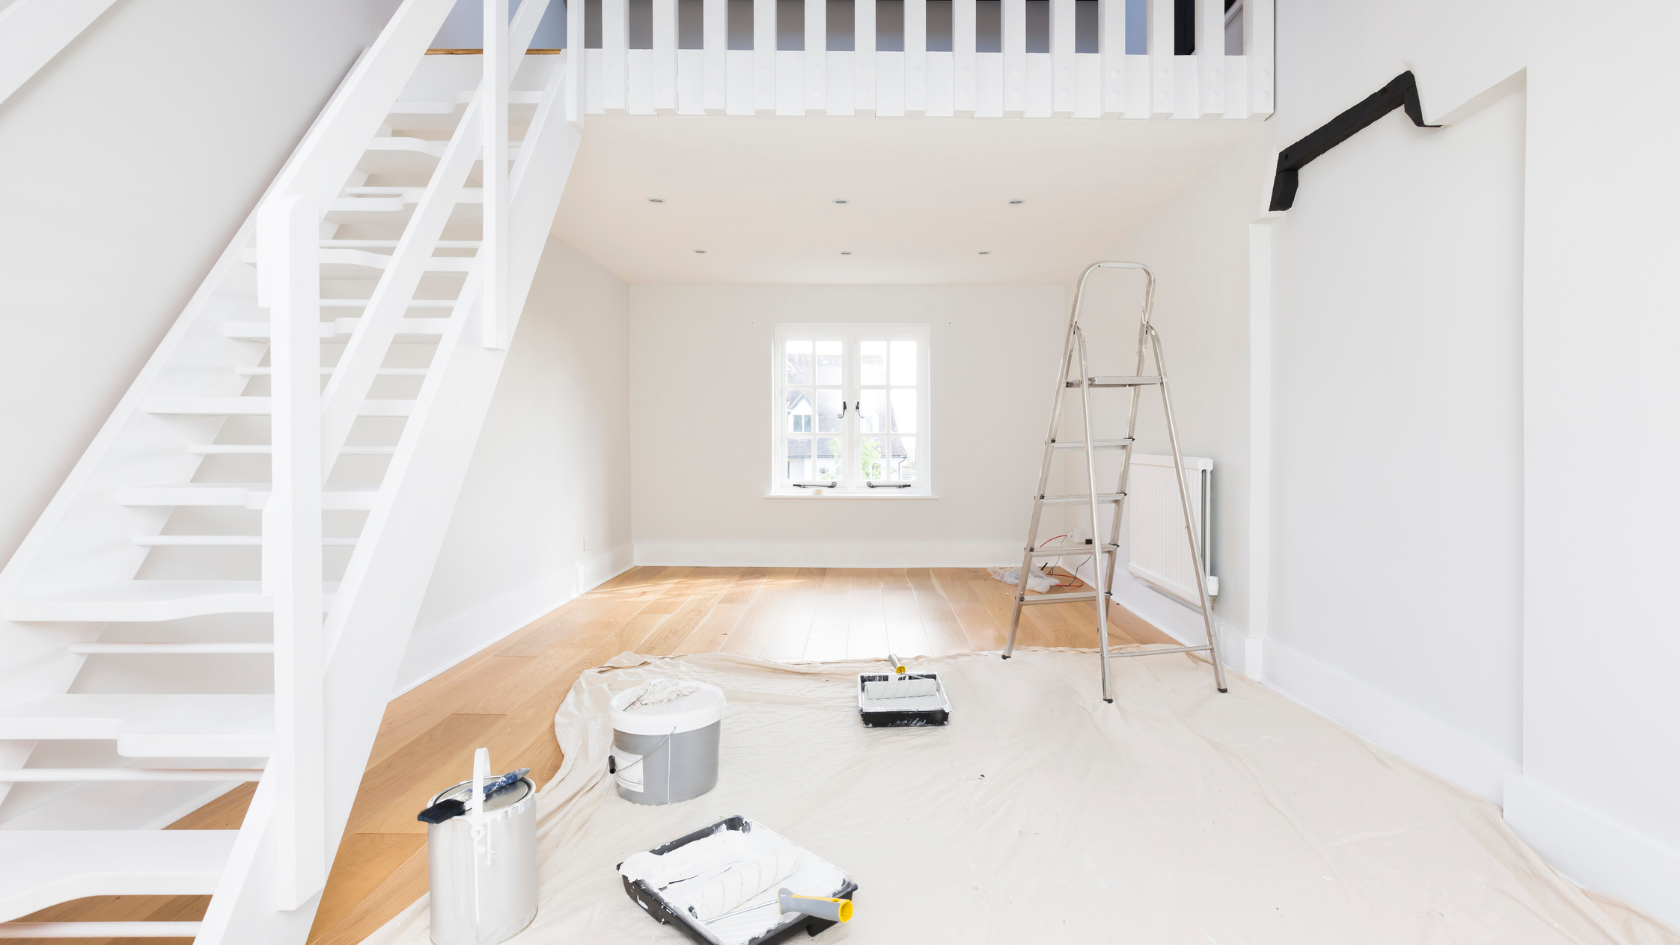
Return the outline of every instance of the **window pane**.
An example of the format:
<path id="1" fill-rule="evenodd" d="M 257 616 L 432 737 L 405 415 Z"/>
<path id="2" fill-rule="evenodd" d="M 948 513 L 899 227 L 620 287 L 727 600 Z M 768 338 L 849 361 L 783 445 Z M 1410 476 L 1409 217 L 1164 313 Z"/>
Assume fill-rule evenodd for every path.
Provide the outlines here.
<path id="1" fill-rule="evenodd" d="M 788 340 L 786 344 L 787 368 L 787 384 L 792 385 L 807 385 L 812 383 L 812 342 L 808 340 Z"/>
<path id="2" fill-rule="evenodd" d="M 811 466 L 812 439 L 805 437 L 789 437 L 787 444 L 787 480 L 795 482 L 808 481 L 813 478 Z"/>
<path id="3" fill-rule="evenodd" d="M 890 479 L 901 481 L 915 481 L 916 439 L 913 437 L 893 437 L 891 441 L 892 445 L 892 454 L 890 458 Z"/>
<path id="4" fill-rule="evenodd" d="M 883 389 L 861 390 L 859 414 L 862 432 L 867 433 L 888 433 L 887 420 L 887 391 Z"/>
<path id="5" fill-rule="evenodd" d="M 812 433 L 812 411 L 811 392 L 802 390 L 788 390 L 786 394 L 786 412 L 787 420 L 786 431 L 792 433 Z"/>
<path id="6" fill-rule="evenodd" d="M 860 345 L 860 383 L 864 385 L 883 385 L 887 383 L 887 343 L 883 341 L 862 341 Z"/>
<path id="7" fill-rule="evenodd" d="M 842 441 L 840 437 L 820 437 L 816 439 L 817 453 L 815 464 L 815 475 L 818 480 L 833 480 L 841 477 Z"/>
<path id="8" fill-rule="evenodd" d="M 816 394 L 817 412 L 817 433 L 841 433 L 844 422 L 841 418 L 842 408 L 842 392 L 838 390 L 818 390 Z"/>
<path id="9" fill-rule="evenodd" d="M 913 388 L 907 389 L 895 389 L 891 390 L 892 414 L 892 433 L 910 433 L 917 432 L 917 390 Z"/>
<path id="10" fill-rule="evenodd" d="M 913 340 L 896 340 L 891 343 L 891 357 L 890 364 L 892 385 L 896 386 L 900 385 L 913 386 L 917 384 L 917 342 Z"/>
<path id="11" fill-rule="evenodd" d="M 836 340 L 820 340 L 815 342 L 817 383 L 823 385 L 840 385 L 842 381 L 843 342 Z"/>
<path id="12" fill-rule="evenodd" d="M 861 476 L 866 480 L 881 480 L 886 477 L 887 465 L 885 458 L 885 439 L 881 437 L 863 437 L 861 443 Z"/>

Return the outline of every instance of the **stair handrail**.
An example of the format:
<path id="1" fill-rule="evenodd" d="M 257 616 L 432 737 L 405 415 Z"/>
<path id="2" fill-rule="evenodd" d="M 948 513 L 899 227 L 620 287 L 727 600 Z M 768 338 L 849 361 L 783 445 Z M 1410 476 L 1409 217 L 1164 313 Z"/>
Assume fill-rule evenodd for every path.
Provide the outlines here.
<path id="1" fill-rule="evenodd" d="M 323 424 L 322 479 L 330 472 L 407 311 L 472 168 L 482 152 L 487 113 L 486 90 L 495 83 L 487 80 L 475 91 L 346 346 L 323 396 Z M 508 59 L 519 62 L 530 43 L 549 0 L 529 0 L 521 5 L 508 31 Z M 505 221 L 507 190 L 485 187 L 487 225 L 493 198 L 502 203 Z M 474 270 L 486 262 L 485 248 L 495 242 L 488 225 Z M 490 347 L 506 347 L 506 311 L 494 328 L 500 343 Z M 498 99 L 504 114 L 499 126 L 505 136 L 507 96 L 505 78 Z M 499 279 L 506 283 L 506 265 L 500 266 Z"/>
<path id="2" fill-rule="evenodd" d="M 267 777 L 274 781 L 279 842 L 275 846 L 274 898 L 282 909 L 298 909 L 324 888 L 329 864 L 325 814 L 324 670 L 326 653 L 322 637 L 321 494 L 325 470 L 321 446 L 319 244 L 322 217 L 385 120 L 456 0 L 404 0 L 375 41 L 360 57 L 264 197 L 257 211 L 258 305 L 269 309 L 271 326 L 272 484 L 262 526 L 263 588 L 273 601 L 274 677 L 274 739 Z"/>

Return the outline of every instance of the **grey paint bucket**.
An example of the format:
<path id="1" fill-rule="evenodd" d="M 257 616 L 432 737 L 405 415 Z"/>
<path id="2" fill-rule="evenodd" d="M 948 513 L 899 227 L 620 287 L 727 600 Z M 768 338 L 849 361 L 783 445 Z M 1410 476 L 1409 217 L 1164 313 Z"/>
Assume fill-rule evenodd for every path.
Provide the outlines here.
<path id="1" fill-rule="evenodd" d="M 709 791 L 717 782 L 721 718 L 725 702 L 722 689 L 700 682 L 654 680 L 614 696 L 609 710 L 614 731 L 613 749 L 609 759 L 609 770 L 614 776 L 620 797 L 638 804 L 659 805 L 692 799 Z M 658 692 L 661 685 L 665 688 L 660 701 L 647 704 L 642 701 L 650 691 Z M 671 687 L 681 687 L 685 694 L 670 696 Z"/>
<path id="2" fill-rule="evenodd" d="M 473 817 L 465 814 L 428 827 L 428 853 L 430 885 L 430 938 L 437 945 L 497 945 L 519 933 L 534 919 L 537 909 L 536 809 L 534 784 L 526 777 L 511 789 L 487 799 L 479 837 L 474 837 Z M 472 781 L 464 781 L 432 798 L 432 804 L 451 798 L 464 800 L 470 796 Z"/>

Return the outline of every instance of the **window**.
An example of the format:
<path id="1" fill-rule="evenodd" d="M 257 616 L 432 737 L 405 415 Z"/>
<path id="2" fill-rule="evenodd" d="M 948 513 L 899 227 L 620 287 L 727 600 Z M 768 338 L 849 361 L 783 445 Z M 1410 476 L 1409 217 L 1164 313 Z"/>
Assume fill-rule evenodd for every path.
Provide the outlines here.
<path id="1" fill-rule="evenodd" d="M 929 332 L 925 326 L 786 325 L 777 327 L 773 349 L 772 456 L 771 493 L 780 495 L 841 494 L 878 495 L 931 495 L 930 471 Z"/>

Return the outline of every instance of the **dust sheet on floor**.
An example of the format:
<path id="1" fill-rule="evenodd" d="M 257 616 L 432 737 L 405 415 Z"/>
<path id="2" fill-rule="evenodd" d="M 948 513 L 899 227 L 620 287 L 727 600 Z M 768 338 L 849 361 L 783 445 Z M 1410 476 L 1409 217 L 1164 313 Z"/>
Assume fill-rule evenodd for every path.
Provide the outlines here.
<path id="1" fill-rule="evenodd" d="M 1229 695 L 1215 693 L 1206 664 L 1181 655 L 1115 662 L 1115 704 L 1100 701 L 1094 651 L 1022 649 L 1008 662 L 986 653 L 915 661 L 915 670 L 938 673 L 956 710 L 945 727 L 866 729 L 859 720 L 857 673 L 881 671 L 882 663 L 777 664 L 718 654 L 654 660 L 627 653 L 578 679 L 555 717 L 565 763 L 540 795 L 540 904 L 537 918 L 511 942 L 686 942 L 675 928 L 659 924 L 627 897 L 617 863 L 734 814 L 749 817 L 847 872 L 857 883 L 854 918 L 817 936 L 826 943 L 1303 943 L 1596 943 L 1672 945 L 1680 936 L 1614 901 L 1583 892 L 1546 865 L 1506 827 L 1496 806 L 1427 774 L 1257 683 L 1233 674 Z M 607 770 L 613 735 L 607 709 L 612 695 L 661 676 L 719 685 L 727 695 L 717 787 L 699 798 L 663 807 L 622 801 Z M 425 898 L 367 940 L 375 945 L 422 945 L 429 940 Z"/>

